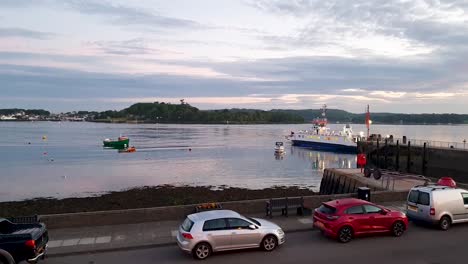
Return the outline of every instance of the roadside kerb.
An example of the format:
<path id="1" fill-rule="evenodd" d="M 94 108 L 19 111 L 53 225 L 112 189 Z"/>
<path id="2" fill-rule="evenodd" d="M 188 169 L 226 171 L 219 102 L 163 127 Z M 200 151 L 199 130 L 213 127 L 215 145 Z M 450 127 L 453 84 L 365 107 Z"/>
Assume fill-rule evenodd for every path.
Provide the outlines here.
<path id="1" fill-rule="evenodd" d="M 45 223 L 49 229 L 92 226 L 111 225 L 128 224 L 150 222 L 173 220 L 182 220 L 185 216 L 194 212 L 195 205 L 184 205 L 180 206 L 173 206 L 133 209 L 103 211 L 45 215 L 40 215 L 40 220 Z M 243 214 L 260 213 L 265 212 L 265 204 L 268 199 L 260 199 L 256 200 L 236 201 L 220 203 L 223 208 L 233 210 Z M 372 201 L 377 203 L 397 201 L 402 201 L 406 200 L 407 192 L 400 192 L 378 191 L 371 194 Z M 339 198 L 356 197 L 356 194 L 341 194 L 337 195 L 317 195 L 304 197 L 304 204 L 309 208 L 316 208 L 323 202 Z"/>
<path id="2" fill-rule="evenodd" d="M 176 242 L 174 238 L 169 238 L 159 242 L 149 243 L 145 243 L 137 245 L 126 244 L 116 245 L 114 244 L 109 246 L 105 245 L 101 248 L 94 246 L 84 247 L 86 246 L 78 247 L 62 248 L 56 249 L 58 248 L 49 249 L 47 256 L 50 257 L 61 257 L 73 255 L 91 254 L 120 251 L 135 250 L 141 249 L 162 247 L 171 246 L 177 246 Z M 301 232 L 309 231 L 313 231 L 312 226 L 305 226 L 302 228 L 297 227 L 289 229 L 283 229 L 286 234 Z"/>

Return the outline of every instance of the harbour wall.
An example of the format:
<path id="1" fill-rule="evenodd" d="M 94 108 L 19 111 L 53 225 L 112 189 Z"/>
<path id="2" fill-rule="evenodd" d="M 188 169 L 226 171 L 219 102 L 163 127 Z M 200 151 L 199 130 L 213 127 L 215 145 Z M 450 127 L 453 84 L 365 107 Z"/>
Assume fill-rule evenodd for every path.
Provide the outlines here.
<path id="1" fill-rule="evenodd" d="M 91 212 L 45 215 L 39 216 L 41 221 L 43 221 L 50 229 L 76 227 L 127 224 L 162 221 L 176 220 L 181 221 L 189 214 L 194 213 L 196 205 L 185 205 L 183 206 L 174 206 L 134 209 Z M 265 212 L 266 203 L 268 199 L 226 202 L 221 203 L 223 209 L 227 209 L 234 210 L 242 214 L 259 214 Z M 304 203 L 307 208 L 313 209 L 320 206 L 324 202 L 340 198 L 357 197 L 357 193 L 346 193 L 348 194 L 320 195 L 308 196 L 304 197 Z M 373 202 L 380 203 L 385 202 L 404 201 L 407 195 L 407 191 L 400 192 L 380 191 L 372 192 L 371 198 Z"/>
<path id="2" fill-rule="evenodd" d="M 409 173 L 420 174 L 432 178 L 438 178 L 447 176 L 452 178 L 456 181 L 462 183 L 468 183 L 468 149 L 458 148 L 450 148 L 432 147 L 422 144 L 415 146 L 409 141 L 402 145 L 399 141 L 390 143 L 371 141 L 373 142 L 359 142 L 359 148 L 362 153 L 366 153 L 368 162 L 377 167 L 384 169 L 389 169 Z"/>
<path id="3" fill-rule="evenodd" d="M 381 191 L 385 190 L 384 186 L 380 186 L 376 183 L 372 182 L 372 180 L 355 175 L 352 173 L 345 173 L 339 170 L 335 169 L 324 169 L 323 176 L 321 181 L 319 194 L 322 195 L 343 194 L 356 193 L 359 187 L 367 187 L 374 191 Z"/>

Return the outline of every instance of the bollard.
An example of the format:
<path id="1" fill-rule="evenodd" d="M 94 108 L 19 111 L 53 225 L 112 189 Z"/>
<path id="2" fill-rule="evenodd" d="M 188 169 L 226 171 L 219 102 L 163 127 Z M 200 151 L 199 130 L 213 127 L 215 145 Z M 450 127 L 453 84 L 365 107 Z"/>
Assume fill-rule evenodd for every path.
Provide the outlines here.
<path id="1" fill-rule="evenodd" d="M 387 166 L 388 162 L 388 141 L 389 140 L 385 139 L 384 157 L 384 167 L 385 169 L 389 168 L 387 167 L 388 165 Z"/>
<path id="2" fill-rule="evenodd" d="M 424 142 L 423 149 L 422 166 L 422 175 L 425 176 L 426 176 L 427 163 L 426 158 L 426 142 Z"/>
<path id="3" fill-rule="evenodd" d="M 410 173 L 411 171 L 411 143 L 412 142 L 408 141 L 408 145 L 407 148 L 408 146 L 407 159 L 407 172 Z"/>
<path id="4" fill-rule="evenodd" d="M 395 170 L 398 171 L 399 171 L 400 152 L 399 140 L 397 140 L 396 151 L 396 159 Z"/>
<path id="5" fill-rule="evenodd" d="M 381 168 L 380 167 L 380 155 L 379 144 L 380 146 L 379 142 L 379 138 L 377 138 L 377 147 L 376 152 L 377 150 L 376 154 L 377 156 L 377 160 L 376 164 L 377 162 L 377 167 Z"/>

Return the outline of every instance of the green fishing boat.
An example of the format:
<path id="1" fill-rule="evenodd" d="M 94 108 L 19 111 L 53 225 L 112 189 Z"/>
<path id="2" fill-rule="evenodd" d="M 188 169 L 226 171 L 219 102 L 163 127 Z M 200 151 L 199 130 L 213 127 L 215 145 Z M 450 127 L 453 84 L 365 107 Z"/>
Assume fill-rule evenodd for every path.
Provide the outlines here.
<path id="1" fill-rule="evenodd" d="M 121 149 L 126 148 L 129 146 L 129 138 L 124 136 L 120 136 L 117 140 L 107 139 L 106 138 L 103 142 L 104 147 L 115 148 Z"/>

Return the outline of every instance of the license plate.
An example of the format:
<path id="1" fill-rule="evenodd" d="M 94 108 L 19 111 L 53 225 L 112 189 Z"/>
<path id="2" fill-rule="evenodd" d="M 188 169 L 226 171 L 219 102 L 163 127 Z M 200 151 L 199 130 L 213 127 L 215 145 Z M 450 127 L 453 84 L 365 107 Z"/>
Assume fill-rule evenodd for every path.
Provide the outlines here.
<path id="1" fill-rule="evenodd" d="M 322 229 L 324 229 L 324 224 L 319 221 L 316 221 L 314 224 L 317 228 Z"/>
<path id="2" fill-rule="evenodd" d="M 408 210 L 410 210 L 416 212 L 418 211 L 418 207 L 410 205 L 408 205 Z"/>

